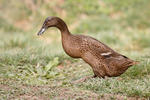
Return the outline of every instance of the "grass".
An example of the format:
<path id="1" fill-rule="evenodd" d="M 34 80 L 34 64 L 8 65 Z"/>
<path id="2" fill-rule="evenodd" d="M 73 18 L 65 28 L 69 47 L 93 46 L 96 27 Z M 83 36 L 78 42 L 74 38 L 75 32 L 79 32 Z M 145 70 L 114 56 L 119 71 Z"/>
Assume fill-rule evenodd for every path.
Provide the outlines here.
<path id="1" fill-rule="evenodd" d="M 65 2 L 60 0 L 55 0 L 51 3 L 46 3 L 47 1 L 28 2 L 28 0 L 23 1 L 23 3 L 18 0 L 15 1 L 18 3 L 11 2 L 6 5 L 6 0 L 0 0 L 0 6 L 3 10 L 0 11 L 0 82 L 0 99 L 57 99 L 106 99 L 149 99 L 150 95 L 150 52 L 150 30 L 148 29 L 150 25 L 149 19 L 150 15 L 149 11 L 144 9 L 149 9 L 149 0 L 135 0 L 131 1 L 129 0 L 117 2 L 114 0 L 110 1 L 106 0 L 101 2 L 97 0 L 84 2 L 81 0 L 73 1 L 69 0 Z M 77 84 L 72 84 L 72 82 L 86 76 L 92 76 L 93 74 L 91 67 L 80 59 L 75 59 L 71 58 L 65 54 L 61 45 L 61 34 L 54 28 L 50 29 L 41 37 L 36 36 L 36 34 L 40 28 L 45 17 L 50 16 L 50 15 L 62 17 L 68 24 L 71 32 L 77 34 L 89 35 L 101 41 L 122 54 L 123 54 L 134 60 L 140 61 L 141 63 L 128 69 L 125 73 L 118 77 L 100 79 L 98 78 L 90 79 L 85 82 Z M 10 11 L 10 7 L 14 7 L 11 12 Z M 61 6 L 58 2 L 62 2 Z"/>

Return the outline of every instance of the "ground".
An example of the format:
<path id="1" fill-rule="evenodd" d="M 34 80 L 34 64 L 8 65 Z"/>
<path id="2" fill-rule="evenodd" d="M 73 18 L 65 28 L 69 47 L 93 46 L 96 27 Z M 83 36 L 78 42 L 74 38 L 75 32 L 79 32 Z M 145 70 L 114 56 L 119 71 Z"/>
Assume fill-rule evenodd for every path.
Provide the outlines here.
<path id="1" fill-rule="evenodd" d="M 0 99 L 22 99 L 29 100 L 27 99 L 47 100 L 51 99 L 56 100 L 68 99 L 87 100 L 99 99 L 102 100 L 110 100 L 114 99 L 121 100 L 127 99 L 128 100 L 142 100 L 150 98 L 150 38 L 150 19 L 149 21 L 150 14 L 148 9 L 150 9 L 149 0 L 129 0 L 117 2 L 114 0 L 104 0 L 106 1 L 94 0 L 85 2 L 81 0 L 74 1 L 70 0 L 66 1 L 62 0 L 54 0 L 50 3 L 46 0 L 33 1 L 27 0 L 22 1 L 18 0 L 15 2 L 4 0 L 0 0 L 0 21 L 0 92 Z M 48 16 L 58 16 L 65 20 L 69 27 L 70 31 L 74 34 L 88 35 L 93 37 L 104 43 L 116 51 L 132 59 L 140 62 L 139 64 L 131 67 L 123 74 L 119 77 L 91 78 L 83 82 L 75 84 L 73 82 L 84 77 L 93 75 L 92 68 L 81 59 L 73 59 L 64 53 L 61 43 L 61 36 L 59 31 L 54 28 L 48 30 L 41 36 L 36 35 L 41 27 L 44 20 Z"/>

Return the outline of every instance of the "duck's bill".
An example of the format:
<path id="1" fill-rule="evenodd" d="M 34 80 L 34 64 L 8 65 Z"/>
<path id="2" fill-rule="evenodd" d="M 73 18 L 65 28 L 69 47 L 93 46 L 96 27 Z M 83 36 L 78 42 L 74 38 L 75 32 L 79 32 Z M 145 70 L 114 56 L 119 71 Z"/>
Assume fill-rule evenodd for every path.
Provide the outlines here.
<path id="1" fill-rule="evenodd" d="M 41 29 L 38 33 L 37 35 L 41 35 L 45 32 L 46 28 L 41 28 Z"/>

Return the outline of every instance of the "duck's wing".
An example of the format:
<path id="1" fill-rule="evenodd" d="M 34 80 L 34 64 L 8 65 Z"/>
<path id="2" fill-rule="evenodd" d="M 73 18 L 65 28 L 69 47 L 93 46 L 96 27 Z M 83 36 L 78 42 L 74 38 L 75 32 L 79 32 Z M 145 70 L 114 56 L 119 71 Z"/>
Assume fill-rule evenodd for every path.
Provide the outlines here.
<path id="1" fill-rule="evenodd" d="M 89 50 L 97 56 L 107 61 L 108 62 L 109 61 L 113 61 L 111 62 L 117 66 L 117 64 L 120 65 L 122 65 L 126 63 L 134 62 L 134 61 L 123 55 L 116 52 L 112 49 L 106 45 L 99 41 L 91 37 L 88 37 L 86 40 L 88 44 L 89 48 Z M 116 61 L 116 65 L 115 63 Z"/>
<path id="2" fill-rule="evenodd" d="M 103 56 L 111 56 L 109 55 L 113 56 L 117 56 L 120 55 L 120 54 L 116 52 L 106 45 L 99 41 L 91 37 L 86 36 L 86 37 L 82 39 L 83 43 L 84 46 L 85 44 L 86 48 L 87 48 L 93 53 L 97 55 L 98 56 L 102 57 Z"/>

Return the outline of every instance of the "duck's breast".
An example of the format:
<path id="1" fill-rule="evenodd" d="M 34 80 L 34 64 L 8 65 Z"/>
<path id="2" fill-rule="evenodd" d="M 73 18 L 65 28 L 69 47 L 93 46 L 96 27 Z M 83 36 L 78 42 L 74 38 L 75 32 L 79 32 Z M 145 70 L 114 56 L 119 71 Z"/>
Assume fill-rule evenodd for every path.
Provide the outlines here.
<path id="1" fill-rule="evenodd" d="M 62 45 L 65 52 L 70 56 L 74 58 L 80 58 L 81 57 L 80 54 L 81 56 L 80 51 L 80 39 L 78 37 L 74 36 L 69 36 L 71 37 L 63 38 L 62 39 Z"/>

